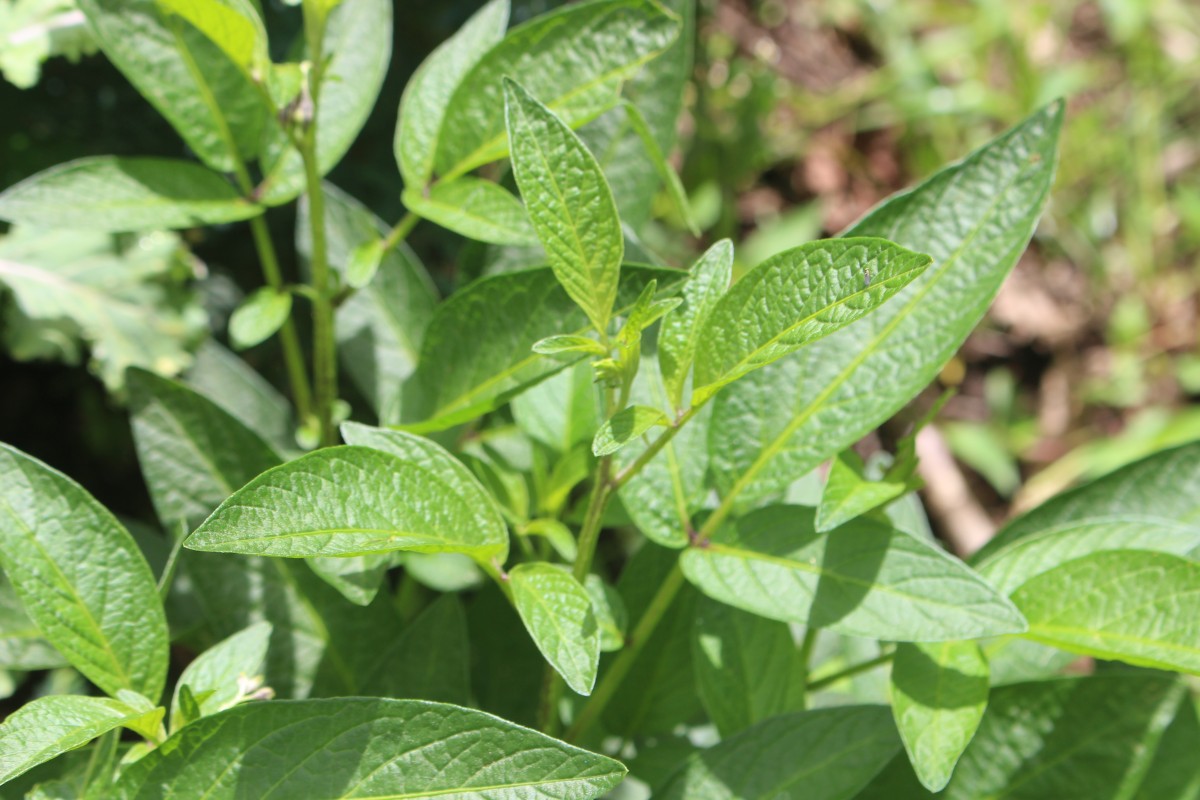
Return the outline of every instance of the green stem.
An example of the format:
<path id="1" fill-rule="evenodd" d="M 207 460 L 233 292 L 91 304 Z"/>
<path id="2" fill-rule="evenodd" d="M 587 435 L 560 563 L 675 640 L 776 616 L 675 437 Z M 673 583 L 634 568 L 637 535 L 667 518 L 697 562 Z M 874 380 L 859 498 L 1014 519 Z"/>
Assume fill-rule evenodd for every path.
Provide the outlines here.
<path id="1" fill-rule="evenodd" d="M 817 629 L 810 626 L 806 628 L 804 637 L 799 652 L 799 660 L 801 667 L 801 673 L 800 680 L 805 707 L 808 706 L 809 679 L 810 673 L 811 659 L 817 636 Z"/>
<path id="2" fill-rule="evenodd" d="M 818 691 L 845 679 L 888 663 L 894 658 L 894 650 L 883 654 L 872 659 L 852 665 L 831 674 L 808 683 L 807 691 L 812 692 Z"/>
<path id="3" fill-rule="evenodd" d="M 412 230 L 421 219 L 417 216 L 409 211 L 389 232 L 383 240 L 383 250 L 385 253 L 404 241 Z"/>
<path id="4" fill-rule="evenodd" d="M 316 296 L 313 301 L 313 363 L 315 411 L 317 415 L 322 447 L 337 444 L 333 416 L 333 405 L 337 398 L 337 357 L 335 341 L 331 275 L 327 255 L 323 190 L 315 152 L 315 137 L 310 135 L 306 140 L 302 154 L 305 166 L 312 247 L 311 259 L 312 283 Z"/>
<path id="5" fill-rule="evenodd" d="M 652 634 L 666 613 L 684 583 L 684 576 L 678 561 L 660 586 L 627 641 L 625 647 L 621 650 L 572 725 L 563 738 L 569 742 L 576 741 L 586 733 L 597 720 L 618 689 Z"/>
<path id="6" fill-rule="evenodd" d="M 616 475 L 612 482 L 613 491 L 617 490 L 627 483 L 633 476 L 637 474 L 669 443 L 683 426 L 700 411 L 701 406 L 692 406 L 651 443 L 641 455 L 632 463 Z"/>
<path id="7" fill-rule="evenodd" d="M 293 319 L 289 316 L 280 329 L 279 336 L 290 387 L 298 418 L 304 422 L 312 413 L 312 396 L 303 352 Z M 264 277 L 269 286 L 278 291 L 286 290 L 275 249 L 264 216 L 260 215 L 251 219 L 250 224 Z"/>

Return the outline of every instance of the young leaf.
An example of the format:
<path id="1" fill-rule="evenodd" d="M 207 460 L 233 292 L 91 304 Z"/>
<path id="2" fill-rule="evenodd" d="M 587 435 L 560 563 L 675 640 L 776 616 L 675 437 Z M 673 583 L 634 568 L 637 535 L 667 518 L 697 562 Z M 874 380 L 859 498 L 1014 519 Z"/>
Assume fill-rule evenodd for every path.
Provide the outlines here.
<path id="1" fill-rule="evenodd" d="M 384 239 L 373 238 L 353 250 L 346 264 L 345 273 L 346 284 L 355 289 L 361 289 L 370 284 L 378 270 L 384 256 Z"/>
<path id="2" fill-rule="evenodd" d="M 115 232 L 186 228 L 248 219 L 262 214 L 262 208 L 247 200 L 220 175 L 198 164 L 166 158 L 95 156 L 64 163 L 38 173 L 0 193 L 0 219 L 46 227 L 69 227 Z"/>
<path id="3" fill-rule="evenodd" d="M 83 745 L 102 734 L 119 727 L 146 722 L 147 713 L 114 699 L 67 695 L 52 695 L 36 698 L 8 716 L 0 728 L 0 785 L 7 782 L 36 766 Z M 161 718 L 161 709 L 150 714 Z"/>
<path id="4" fill-rule="evenodd" d="M 597 432 L 593 441 L 592 450 L 593 454 L 598 457 L 612 454 L 637 439 L 656 426 L 669 427 L 670 421 L 664 413 L 656 408 L 635 405 L 625 408 L 606 421 Z"/>
<path id="5" fill-rule="evenodd" d="M 1134 550 L 1114 550 L 1094 553 L 1063 564 L 1026 581 L 1011 597 L 1030 623 L 1027 638 L 1065 650 L 1167 670 L 1200 673 L 1200 562 L 1165 553 Z"/>
<path id="6" fill-rule="evenodd" d="M 964 160 L 946 168 L 916 188 L 886 201 L 851 229 L 850 236 L 881 236 L 902 245 L 930 253 L 936 263 L 905 291 L 871 315 L 792 357 L 742 379 L 719 395 L 713 417 L 712 467 L 716 485 L 725 494 L 735 492 L 742 503 L 780 490 L 865 435 L 895 413 L 933 379 L 978 322 L 1031 235 L 1051 185 L 1063 107 L 1056 102 Z"/>
<path id="7" fill-rule="evenodd" d="M 243 67 L 239 65 L 202 32 L 165 11 L 159 0 L 80 0 L 79 7 L 88 18 L 90 30 L 108 58 L 149 102 L 167 119 L 205 164 L 220 172 L 233 172 L 239 160 L 246 161 L 258 154 L 264 128 L 272 124 L 267 106 Z M 257 15 L 244 0 L 232 0 L 222 5 Z M 195 5 L 174 1 L 180 8 Z"/>
<path id="8" fill-rule="evenodd" d="M 846 706 L 785 715 L 764 721 L 689 758 L 663 795 L 669 800 L 737 800 L 741 798 L 783 798 L 801 786 L 805 800 L 838 800 L 854 796 L 893 756 L 900 747 L 884 706 Z"/>
<path id="9" fill-rule="evenodd" d="M 936 547 L 870 519 L 860 518 L 828 534 L 815 532 L 813 510 L 796 506 L 772 506 L 750 514 L 722 528 L 712 541 L 685 551 L 680 562 L 688 579 L 710 597 L 769 618 L 828 628 L 845 634 L 898 641 L 943 641 L 1023 632 L 1027 626 L 1014 606 L 958 560 Z"/>
<path id="10" fill-rule="evenodd" d="M 910 488 L 906 482 L 886 480 L 873 481 L 865 477 L 863 461 L 852 449 L 839 454 L 832 462 L 829 474 L 816 515 L 816 530 L 823 532 L 831 530 L 865 513 L 888 503 L 905 493 Z"/>
<path id="11" fill-rule="evenodd" d="M 255 75 L 263 70 L 270 61 L 267 49 L 267 36 L 264 24 L 251 0 L 158 0 L 160 7 L 186 20 L 222 50 L 229 59 L 239 66 L 250 80 L 256 80 Z"/>
<path id="12" fill-rule="evenodd" d="M 502 80 L 506 76 L 524 87 L 573 129 L 618 104 L 621 85 L 676 38 L 680 23 L 656 3 L 639 0 L 596 0 L 565 7 L 538 17 L 510 31 L 505 38 L 482 57 L 460 81 L 447 106 L 437 140 L 435 166 L 439 175 L 454 177 L 507 155 Z"/>
<path id="13" fill-rule="evenodd" d="M 494 244 L 523 246 L 538 244 L 539 240 L 520 201 L 507 190 L 494 182 L 463 175 L 453 181 L 436 183 L 425 192 L 411 188 L 404 190 L 402 201 L 410 211 L 443 227 L 469 238 Z"/>
<path id="14" fill-rule="evenodd" d="M 617 294 L 620 268 L 624 252 L 624 238 L 614 199 L 598 163 L 572 130 L 521 86 L 509 80 L 504 83 L 506 125 L 509 137 L 514 176 L 526 206 L 533 228 L 546 250 L 548 263 L 570 297 L 582 308 L 596 330 L 605 335 Z"/>
<path id="15" fill-rule="evenodd" d="M 803 710 L 805 705 L 804 682 L 804 667 L 788 625 L 739 610 L 706 598 L 698 602 L 692 644 L 692 655 L 695 666 L 697 690 L 711 719 L 723 738 L 727 738 L 758 722 L 781 714 Z"/>
<path id="16" fill-rule="evenodd" d="M 584 587 L 590 597 L 600 634 L 600 648 L 603 653 L 619 650 L 624 647 L 628 622 L 628 616 L 622 599 L 617 590 L 606 582 L 598 574 L 588 574 Z"/>
<path id="17" fill-rule="evenodd" d="M 780 253 L 752 269 L 716 302 L 696 343 L 693 403 L 702 402 L 723 386 L 867 315 L 921 275 L 931 262 L 930 257 L 910 251 L 881 239 L 852 238 L 814 242 Z"/>
<path id="18" fill-rule="evenodd" d="M 731 279 L 734 253 L 732 242 L 726 238 L 711 246 L 691 268 L 689 278 L 681 290 L 683 304 L 665 317 L 658 335 L 658 357 L 667 395 L 672 407 L 678 409 L 682 407 L 685 385 L 695 357 L 697 342 L 716 303 L 726 291 Z"/>
<path id="19" fill-rule="evenodd" d="M 600 634 L 591 598 L 585 589 L 566 569 L 546 563 L 522 563 L 508 573 L 514 603 L 526 628 L 546 659 L 564 679 L 571 689 L 581 695 L 589 695 L 595 683 L 600 653 Z"/>
<path id="20" fill-rule="evenodd" d="M 208 716 L 231 706 L 243 697 L 246 687 L 244 682 L 261 674 L 273 626 L 265 622 L 259 622 L 237 633 L 205 651 L 189 664 L 178 679 L 170 713 L 170 727 L 173 732 L 184 724 L 180 693 L 187 688 L 195 702 L 197 714 L 189 714 L 186 721 L 193 722 L 201 716 Z"/>
<path id="21" fill-rule="evenodd" d="M 248 296 L 231 316 L 229 323 L 229 334 L 231 343 L 235 349 L 244 349 L 255 346 L 272 336 L 284 325 L 291 313 L 292 299 L 290 292 L 278 290 L 270 287 L 263 287 Z"/>
<path id="22" fill-rule="evenodd" d="M 540 355 L 574 354 L 578 353 L 602 356 L 607 354 L 608 350 L 595 339 L 585 336 L 567 334 L 551 336 L 534 343 L 530 350 Z"/>
<path id="23" fill-rule="evenodd" d="M 932 644 L 900 644 L 896 650 L 891 673 L 892 706 L 894 718 L 910 760 L 922 784 L 932 792 L 940 792 L 949 781 L 955 765 L 974 735 L 986 708 L 989 691 L 989 672 L 987 662 L 976 642 L 957 641 Z"/>
<path id="24" fill-rule="evenodd" d="M 112 794 L 113 800 L 145 800 L 166 795 L 226 800 L 248 796 L 259 798 L 318 797 L 324 798 L 389 797 L 417 798 L 486 796 L 498 800 L 516 800 L 534 793 L 548 800 L 582 800 L 599 797 L 622 780 L 626 769 L 615 760 L 588 752 L 479 711 L 426 701 L 341 698 L 324 700 L 282 701 L 245 705 L 193 723 L 124 771 Z M 293 757 L 302 742 L 305 768 L 298 771 Z"/>
<path id="25" fill-rule="evenodd" d="M 431 53 L 413 74 L 405 88 L 400 105 L 394 144 L 395 155 L 405 184 L 409 189 L 418 190 L 426 184 L 432 175 L 437 138 L 447 107 L 456 88 L 466 74 L 503 36 L 508 23 L 510 8 L 509 0 L 492 0 L 473 15 L 457 32 Z M 406 199 L 405 205 L 411 207 Z"/>
<path id="26" fill-rule="evenodd" d="M 555 552 L 567 562 L 573 562 L 578 552 L 576 540 L 570 529 L 558 519 L 543 518 L 532 520 L 521 529 L 522 536 L 542 536 L 548 541 Z M 586 587 L 591 591 L 590 580 Z"/>
<path id="27" fill-rule="evenodd" d="M 507 553 L 507 531 L 498 511 L 463 466 L 469 481 L 446 464 L 453 458 L 429 441 L 424 448 L 414 448 L 411 458 L 402 458 L 371 448 L 351 445 L 322 449 L 265 472 L 228 498 L 184 543 L 194 550 L 288 557 L 359 555 L 404 550 L 423 552 L 464 552 L 481 561 L 504 560 Z"/>
<path id="28" fill-rule="evenodd" d="M 62 653 L 77 670 L 111 696 L 125 688 L 157 700 L 163 691 L 168 663 L 168 632 L 155 580 L 139 548 L 124 527 L 85 490 L 63 474 L 7 445 L 0 444 L 0 561 L 27 613 L 50 643 Z"/>
<path id="29" fill-rule="evenodd" d="M 640 139 L 651 162 L 666 188 L 673 203 L 693 236 L 700 237 L 700 232 L 693 218 L 686 193 L 678 176 L 668 162 L 645 118 L 638 107 L 632 102 L 626 101 L 622 104 L 631 126 Z"/>

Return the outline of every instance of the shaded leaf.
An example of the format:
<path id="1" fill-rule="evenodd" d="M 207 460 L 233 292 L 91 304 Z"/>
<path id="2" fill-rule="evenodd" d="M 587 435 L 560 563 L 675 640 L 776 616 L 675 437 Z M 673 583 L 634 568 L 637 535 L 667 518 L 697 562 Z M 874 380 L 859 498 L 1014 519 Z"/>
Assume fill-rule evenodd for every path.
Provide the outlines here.
<path id="1" fill-rule="evenodd" d="M 612 454 L 641 437 L 656 426 L 669 427 L 671 422 L 664 413 L 657 408 L 636 405 L 627 407 L 611 417 L 600 428 L 593 439 L 592 452 L 598 457 Z"/>
<path id="2" fill-rule="evenodd" d="M 815 525 L 818 531 L 829 531 L 869 511 L 884 505 L 904 494 L 910 488 L 905 481 L 886 480 L 872 481 L 865 476 L 865 467 L 860 457 L 852 450 L 841 452 L 831 463 L 830 470 L 817 512 Z"/>

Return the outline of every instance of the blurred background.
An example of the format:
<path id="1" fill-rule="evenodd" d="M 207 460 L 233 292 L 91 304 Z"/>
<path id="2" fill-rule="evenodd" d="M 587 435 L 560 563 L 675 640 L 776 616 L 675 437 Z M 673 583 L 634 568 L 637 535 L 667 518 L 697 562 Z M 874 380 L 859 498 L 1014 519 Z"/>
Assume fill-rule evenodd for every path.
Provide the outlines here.
<path id="1" fill-rule="evenodd" d="M 794 244 L 839 232 L 876 202 L 958 158 L 1056 96 L 1069 98 L 1057 185 L 1034 242 L 1005 285 L 987 318 L 942 375 L 942 383 L 959 387 L 924 444 L 928 503 L 934 517 L 964 513 L 984 528 L 1080 479 L 1104 472 L 1167 444 L 1200 437 L 1200 353 L 1197 349 L 1197 284 L 1200 274 L 1200 4 L 1192 0 L 702 0 L 696 25 L 694 79 L 685 99 L 676 163 L 704 235 L 691 237 L 664 196 L 644 237 L 647 248 L 681 267 L 707 243 L 728 235 L 741 244 L 740 269 Z M 72 0 L 0 0 L 0 188 L 69 158 L 101 153 L 179 155 L 183 146 L 170 128 L 93 49 Z M 68 472 L 119 513 L 149 517 L 116 380 L 103 381 L 112 353 L 87 352 L 70 330 L 31 338 L 0 298 L 0 437 Z M 138 241 L 147 256 L 138 284 L 112 290 L 147 314 L 142 330 L 159 330 L 185 359 L 211 328 L 217 332 L 242 293 L 258 285 L 257 268 L 244 228 L 232 227 L 183 234 L 187 249 Z M 331 179 L 393 222 L 402 212 L 390 144 L 400 92 L 412 69 L 480 4 L 477 0 L 412 0 L 396 4 L 395 48 L 389 78 L 370 124 Z M 470 245 L 425 224 L 411 240 L 445 290 L 473 276 Z M 263 0 L 272 32 L 297 28 L 298 14 L 278 0 Z M 293 210 L 279 208 L 269 215 L 277 243 L 290 247 Z M 278 360 L 268 344 L 245 355 L 269 375 Z M 517 3 L 519 20 L 557 4 L 549 1 Z M 0 256 L 23 243 L 0 237 Z M 107 243 L 98 243 L 91 255 L 103 259 Z"/>

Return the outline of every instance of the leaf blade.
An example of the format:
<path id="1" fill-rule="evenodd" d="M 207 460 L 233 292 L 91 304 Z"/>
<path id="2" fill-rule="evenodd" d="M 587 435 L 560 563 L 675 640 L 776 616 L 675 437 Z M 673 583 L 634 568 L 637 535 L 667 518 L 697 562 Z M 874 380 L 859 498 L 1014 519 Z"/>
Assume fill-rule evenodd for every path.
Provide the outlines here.
<path id="1" fill-rule="evenodd" d="M 675 409 L 681 408 L 686 381 L 694 361 L 698 340 L 715 305 L 728 288 L 732 277 L 734 251 L 732 242 L 726 238 L 711 246 L 697 261 L 690 270 L 690 275 L 681 292 L 683 304 L 667 314 L 661 325 L 658 340 L 658 356 L 667 397 Z"/>
<path id="2" fill-rule="evenodd" d="M 566 570 L 547 563 L 520 563 L 508 573 L 514 604 L 526 628 L 547 660 L 564 679 L 569 687 L 578 694 L 589 696 L 594 685 L 598 668 L 600 651 L 600 636 L 591 598 L 583 586 Z"/>
<path id="3" fill-rule="evenodd" d="M 449 182 L 438 182 L 425 193 L 415 189 L 405 189 L 401 200 L 410 211 L 447 229 L 472 239 L 493 244 L 522 246 L 538 244 L 539 240 L 533 229 L 523 206 L 510 192 L 494 182 L 469 176 L 463 176 Z"/>

